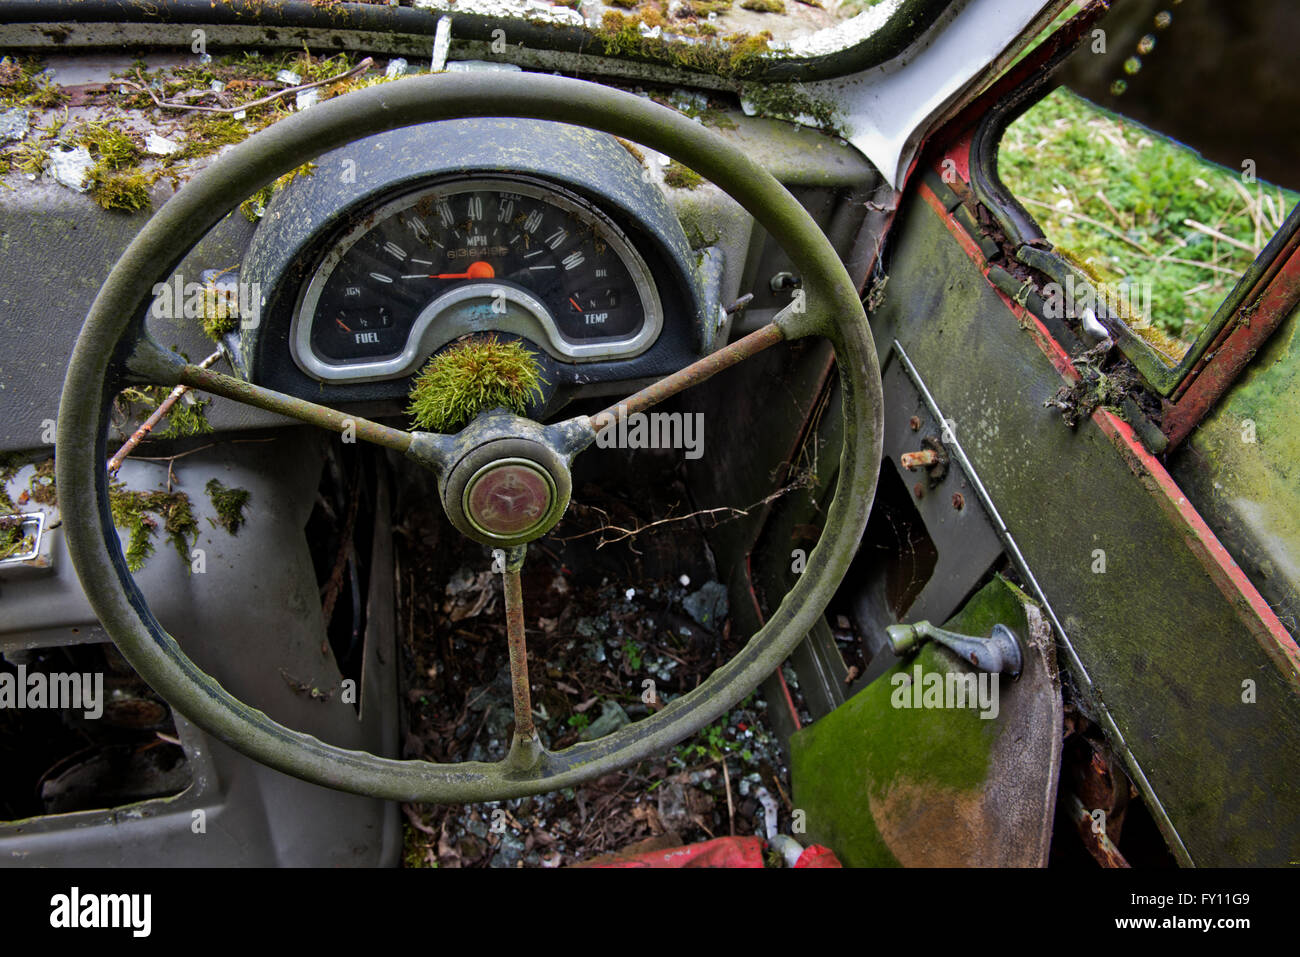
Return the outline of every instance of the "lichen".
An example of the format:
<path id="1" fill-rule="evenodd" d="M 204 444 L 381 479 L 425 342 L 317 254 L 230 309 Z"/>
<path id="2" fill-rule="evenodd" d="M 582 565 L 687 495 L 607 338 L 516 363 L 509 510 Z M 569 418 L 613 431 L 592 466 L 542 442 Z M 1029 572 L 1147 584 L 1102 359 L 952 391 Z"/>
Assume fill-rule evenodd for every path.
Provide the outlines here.
<path id="1" fill-rule="evenodd" d="M 244 510 L 250 498 L 250 492 L 241 488 L 227 488 L 220 480 L 213 478 L 206 484 L 205 488 L 217 516 L 215 520 L 210 518 L 209 522 L 215 527 L 220 526 L 233 536 L 245 522 Z"/>
<path id="2" fill-rule="evenodd" d="M 757 12 L 770 13 L 785 13 L 785 7 L 784 0 L 741 0 L 740 6 L 745 9 Z"/>
<path id="3" fill-rule="evenodd" d="M 200 531 L 192 511 L 190 499 L 184 492 L 146 491 L 127 490 L 123 483 L 114 483 L 109 489 L 109 505 L 115 525 L 129 534 L 125 556 L 128 570 L 138 572 L 153 553 L 160 519 L 167 536 L 188 570 L 190 566 L 190 550 Z"/>
<path id="4" fill-rule="evenodd" d="M 464 340 L 439 353 L 430 360 L 413 384 L 408 411 L 417 427 L 438 432 L 450 432 L 465 424 L 479 412 L 500 406 L 522 415 L 531 403 L 542 398 L 543 379 L 535 357 L 522 343 L 489 335 Z"/>

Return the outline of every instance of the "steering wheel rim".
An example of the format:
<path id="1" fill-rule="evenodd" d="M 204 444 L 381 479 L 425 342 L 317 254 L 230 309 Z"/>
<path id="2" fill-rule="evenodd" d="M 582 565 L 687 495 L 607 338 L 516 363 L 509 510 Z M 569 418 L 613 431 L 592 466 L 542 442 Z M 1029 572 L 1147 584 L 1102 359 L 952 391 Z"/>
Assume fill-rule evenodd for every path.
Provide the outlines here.
<path id="1" fill-rule="evenodd" d="M 392 800 L 456 803 L 503 799 L 556 790 L 601 776 L 662 751 L 708 724 L 751 691 L 788 656 L 824 611 L 857 550 L 874 495 L 883 431 L 881 380 L 873 340 L 859 296 L 827 238 L 787 189 L 738 149 L 685 116 L 635 95 L 574 79 L 538 74 L 436 74 L 368 88 L 323 103 L 252 136 L 194 177 L 150 219 L 111 271 L 90 309 L 68 365 L 57 422 L 56 470 L 68 550 L 92 608 L 123 655 L 144 680 L 188 720 L 252 759 L 307 781 L 340 790 Z M 117 389 L 109 374 L 128 365 L 128 351 L 144 339 L 143 320 L 155 284 L 166 279 L 203 235 L 248 196 L 276 177 L 314 157 L 370 135 L 425 122 L 470 117 L 512 117 L 559 121 L 611 133 L 667 154 L 714 182 L 751 213 L 786 250 L 803 280 L 806 310 L 779 318 L 786 339 L 820 333 L 832 342 L 840 375 L 844 430 L 837 486 L 822 533 L 803 574 L 768 620 L 738 653 L 694 690 L 611 735 L 555 752 L 542 750 L 528 765 L 513 760 L 446 764 L 388 758 L 338 747 L 279 724 L 264 713 L 234 698 L 188 658 L 151 612 L 127 567 L 108 506 L 107 412 Z M 154 363 L 152 375 L 175 373 Z"/>

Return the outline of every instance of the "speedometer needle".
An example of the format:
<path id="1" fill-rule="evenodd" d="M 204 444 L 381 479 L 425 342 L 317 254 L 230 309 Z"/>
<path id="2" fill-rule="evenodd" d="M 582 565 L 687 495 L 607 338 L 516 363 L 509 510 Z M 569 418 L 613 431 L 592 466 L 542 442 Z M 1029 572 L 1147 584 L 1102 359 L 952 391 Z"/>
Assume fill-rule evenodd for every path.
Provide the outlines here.
<path id="1" fill-rule="evenodd" d="M 467 271 L 462 273 L 446 273 L 430 275 L 423 278 L 452 279 L 481 279 L 494 278 L 495 272 L 491 264 L 484 261 L 476 261 L 469 264 Z"/>

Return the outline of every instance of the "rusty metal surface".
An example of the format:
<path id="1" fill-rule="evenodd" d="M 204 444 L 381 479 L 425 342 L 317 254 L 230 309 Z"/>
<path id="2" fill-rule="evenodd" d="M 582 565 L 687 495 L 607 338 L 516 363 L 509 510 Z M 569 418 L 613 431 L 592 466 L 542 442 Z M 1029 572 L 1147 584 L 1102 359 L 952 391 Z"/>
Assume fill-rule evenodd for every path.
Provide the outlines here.
<path id="1" fill-rule="evenodd" d="M 507 551 L 503 580 L 504 599 L 515 722 L 515 737 L 528 739 L 536 736 L 532 715 L 525 632 L 523 600 L 520 572 L 526 551 L 526 546 L 518 546 Z"/>
<path id="2" fill-rule="evenodd" d="M 1287 257 L 1258 293 L 1247 296 L 1232 322 L 1227 325 L 1200 365 L 1192 371 L 1170 409 L 1166 410 L 1161 427 L 1168 437 L 1171 449 L 1179 445 L 1200 422 L 1241 374 L 1259 350 L 1300 302 L 1300 237 L 1296 239 Z"/>
<path id="3" fill-rule="evenodd" d="M 179 382 L 192 388 L 269 411 L 280 413 L 327 430 L 343 433 L 351 426 L 357 439 L 404 452 L 411 446 L 412 434 L 356 416 L 343 413 L 311 402 L 275 392 L 229 376 L 188 364 L 179 371 Z"/>

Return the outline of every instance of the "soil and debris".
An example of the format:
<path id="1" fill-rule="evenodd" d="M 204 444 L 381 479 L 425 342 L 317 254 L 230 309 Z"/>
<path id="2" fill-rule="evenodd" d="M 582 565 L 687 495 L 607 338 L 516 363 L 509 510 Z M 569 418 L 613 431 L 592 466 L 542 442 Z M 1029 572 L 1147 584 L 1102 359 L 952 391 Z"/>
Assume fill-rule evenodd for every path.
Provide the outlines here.
<path id="1" fill-rule="evenodd" d="M 689 521 L 657 527 L 616 543 L 601 545 L 603 526 L 642 527 L 688 499 L 670 461 L 651 462 L 640 452 L 639 470 L 614 481 L 575 475 L 575 505 L 550 535 L 531 546 L 523 574 L 524 603 L 534 714 L 543 743 L 556 750 L 612 732 L 696 687 L 744 644 L 745 636 L 732 634 L 726 596 L 699 526 Z M 405 864 L 416 867 L 564 867 L 636 845 L 653 850 L 735 833 L 766 836 L 765 821 L 774 808 L 777 828 L 790 831 L 789 778 L 779 744 L 766 721 L 766 703 L 757 691 L 713 724 L 665 754 L 575 788 L 519 799 L 464 806 L 405 805 Z M 492 573 L 490 551 L 458 535 L 428 503 L 428 491 L 418 486 L 403 488 L 395 514 L 408 516 L 396 528 L 400 614 L 404 618 L 405 757 L 439 761 L 498 761 L 508 752 L 513 716 L 500 575 Z"/>

